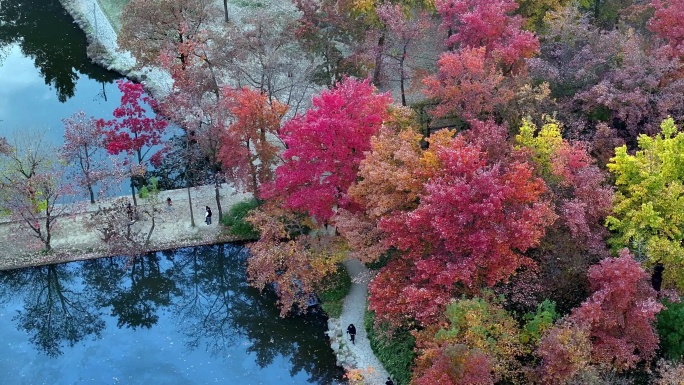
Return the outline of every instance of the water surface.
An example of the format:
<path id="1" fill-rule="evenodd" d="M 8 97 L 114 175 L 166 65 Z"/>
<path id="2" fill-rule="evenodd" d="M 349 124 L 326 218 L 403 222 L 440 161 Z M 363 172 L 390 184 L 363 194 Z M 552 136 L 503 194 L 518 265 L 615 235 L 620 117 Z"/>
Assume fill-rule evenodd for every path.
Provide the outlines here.
<path id="1" fill-rule="evenodd" d="M 118 105 L 121 94 L 113 81 L 122 76 L 93 64 L 86 56 L 86 39 L 84 34 L 61 6 L 58 0 L 0 0 L 0 136 L 29 135 L 34 131 L 42 132 L 47 130 L 48 141 L 56 145 L 61 145 L 63 138 L 63 128 L 61 120 L 80 110 L 98 118 L 110 118 L 113 110 Z"/>
<path id="2" fill-rule="evenodd" d="M 3 385 L 26 384 L 327 384 L 340 383 L 342 373 L 325 336 L 326 320 L 319 314 L 281 318 L 270 293 L 262 294 L 247 285 L 245 275 L 246 249 L 236 245 L 224 244 L 156 253 L 137 258 L 108 258 L 0 272 L 0 377 Z"/>

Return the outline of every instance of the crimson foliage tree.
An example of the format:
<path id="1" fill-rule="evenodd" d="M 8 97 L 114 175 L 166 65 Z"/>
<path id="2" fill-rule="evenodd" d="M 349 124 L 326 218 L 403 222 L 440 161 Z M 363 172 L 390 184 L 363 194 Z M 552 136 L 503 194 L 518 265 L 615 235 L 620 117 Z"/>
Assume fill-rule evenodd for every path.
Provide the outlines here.
<path id="1" fill-rule="evenodd" d="M 534 34 L 522 29 L 523 20 L 521 16 L 513 14 L 519 5 L 513 0 L 436 0 L 435 5 L 442 18 L 442 27 L 447 30 L 448 34 L 447 44 L 452 47 L 482 47 L 486 48 L 488 56 L 495 56 L 505 64 L 510 66 L 522 59 L 533 55 L 539 50 L 539 42 Z"/>
<path id="2" fill-rule="evenodd" d="M 640 361 L 648 361 L 654 356 L 659 340 L 654 328 L 655 316 L 663 307 L 656 300 L 656 292 L 651 286 L 649 276 L 627 250 L 623 249 L 618 258 L 607 258 L 589 269 L 589 277 L 594 294 L 571 314 L 571 318 L 575 323 L 589 327 L 592 344 L 592 361 L 599 364 L 607 365 L 617 370 L 624 370 L 635 367 Z"/>
<path id="3" fill-rule="evenodd" d="M 388 115 L 388 109 L 391 99 L 387 94 L 377 94 L 368 80 L 363 81 L 346 78 L 333 89 L 322 93 L 313 99 L 313 107 L 303 115 L 294 118 L 286 123 L 280 133 L 287 147 L 282 156 L 284 163 L 276 169 L 275 181 L 262 196 L 266 198 L 281 195 L 287 208 L 308 214 L 321 221 L 327 221 L 333 215 L 335 208 L 346 208 L 349 204 L 347 189 L 356 180 L 359 163 L 364 157 L 364 152 L 370 149 L 370 138 L 377 132 Z"/>
<path id="4" fill-rule="evenodd" d="M 395 276 L 389 265 L 380 274 L 378 283 L 371 284 L 370 307 L 378 312 L 378 316 L 397 319 L 396 315 L 411 316 L 424 323 L 436 320 L 454 293 L 458 284 L 477 288 L 505 280 L 521 266 L 534 264 L 523 252 L 537 245 L 547 227 L 555 218 L 549 203 L 541 198 L 547 187 L 544 182 L 533 175 L 533 169 L 527 162 L 490 162 L 486 153 L 478 147 L 467 142 L 461 137 L 457 137 L 436 151 L 440 167 L 426 184 L 416 210 L 396 214 L 382 219 L 379 226 L 387 235 L 385 245 L 402 251 L 410 272 L 405 279 L 394 280 L 385 278 Z M 382 292 L 397 290 L 390 286 L 403 281 L 405 285 L 397 295 L 387 299 Z"/>
<path id="5" fill-rule="evenodd" d="M 153 150 L 154 146 L 161 144 L 163 135 L 168 125 L 167 121 L 158 116 L 150 117 L 157 108 L 157 102 L 151 97 L 146 95 L 142 85 L 126 81 L 118 81 L 118 86 L 122 93 L 121 105 L 114 110 L 113 114 L 115 119 L 105 121 L 101 119 L 99 123 L 103 128 L 106 138 L 106 147 L 109 154 L 116 155 L 123 153 L 134 157 L 138 167 L 144 170 L 146 157 Z M 136 202 L 134 177 L 135 173 L 131 171 L 131 189 L 134 202 Z M 135 169 L 130 163 L 130 170 Z"/>

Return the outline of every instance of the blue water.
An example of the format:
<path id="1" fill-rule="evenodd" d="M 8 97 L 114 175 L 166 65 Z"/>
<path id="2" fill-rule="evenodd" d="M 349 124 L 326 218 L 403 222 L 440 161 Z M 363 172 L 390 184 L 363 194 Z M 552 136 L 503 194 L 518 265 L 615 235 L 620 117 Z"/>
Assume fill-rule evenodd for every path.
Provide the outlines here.
<path id="1" fill-rule="evenodd" d="M 331 384 L 342 382 L 342 370 L 337 367 L 325 333 L 327 320 L 318 313 L 280 318 L 272 294 L 260 293 L 246 284 L 245 273 L 246 251 L 241 246 L 227 244 L 183 249 L 136 258 L 111 258 L 0 272 L 0 383 L 5 385 L 36 384 Z"/>
<path id="2" fill-rule="evenodd" d="M 62 118 L 68 117 L 80 110 L 99 118 L 110 118 L 113 110 L 118 105 L 121 95 L 114 81 L 122 76 L 91 63 L 86 56 L 86 39 L 82 31 L 76 26 L 57 0 L 1 0 L 0 5 L 0 135 L 11 138 L 15 135 L 34 135 L 46 132 L 47 141 L 55 145 L 61 145 L 63 136 Z"/>

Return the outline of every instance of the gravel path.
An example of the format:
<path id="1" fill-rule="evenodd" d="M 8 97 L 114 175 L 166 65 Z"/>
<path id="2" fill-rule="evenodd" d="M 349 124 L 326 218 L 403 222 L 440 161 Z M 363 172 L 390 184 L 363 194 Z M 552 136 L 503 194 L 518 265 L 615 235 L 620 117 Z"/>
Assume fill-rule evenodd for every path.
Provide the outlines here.
<path id="1" fill-rule="evenodd" d="M 72 205 L 71 214 L 58 218 L 52 233 L 52 241 L 53 253 L 44 256 L 40 251 L 42 245 L 31 235 L 30 231 L 12 222 L 0 222 L 0 270 L 102 257 L 109 255 L 99 233 L 84 226 L 85 219 L 100 208 L 107 208 L 118 196 L 99 201 L 95 204 L 81 203 Z M 149 250 L 160 250 L 186 246 L 215 243 L 232 240 L 226 229 L 218 224 L 219 219 L 216 207 L 215 192 L 213 185 L 190 188 L 195 226 L 192 226 L 187 189 L 162 191 L 159 197 L 163 202 L 168 197 L 172 199 L 172 206 L 168 207 L 163 203 L 155 221 L 155 227 L 150 240 Z M 220 190 L 222 208 L 225 213 L 232 204 L 251 198 L 251 194 L 238 193 L 229 185 L 224 184 Z M 146 233 L 152 222 L 144 214 L 133 227 Z M 211 206 L 213 213 L 213 225 L 204 224 L 205 206 Z M 141 211 L 147 204 L 144 199 L 137 199 Z M 122 197 L 131 200 L 130 194 Z"/>
<path id="2" fill-rule="evenodd" d="M 372 351 L 364 325 L 364 317 L 368 284 L 371 278 L 371 273 L 361 262 L 355 259 L 344 261 L 344 265 L 352 279 L 352 285 L 348 294 L 344 301 L 341 316 L 337 319 L 329 319 L 329 333 L 331 340 L 331 345 L 338 357 L 338 363 L 347 369 L 359 369 L 364 377 L 364 383 L 371 385 L 384 385 L 388 376 L 387 372 Z M 352 344 L 346 332 L 348 324 L 354 324 L 357 332 L 354 345 Z"/>

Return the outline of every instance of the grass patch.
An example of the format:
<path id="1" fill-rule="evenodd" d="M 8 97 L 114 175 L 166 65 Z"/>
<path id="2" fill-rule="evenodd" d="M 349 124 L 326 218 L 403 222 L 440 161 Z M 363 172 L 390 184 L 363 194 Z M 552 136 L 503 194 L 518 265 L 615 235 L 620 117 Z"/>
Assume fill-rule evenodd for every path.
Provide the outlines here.
<path id="1" fill-rule="evenodd" d="M 106 16 L 114 29 L 118 33 L 121 29 L 121 15 L 124 8 L 131 0 L 97 0 L 103 12 Z"/>
<path id="2" fill-rule="evenodd" d="M 374 326 L 375 314 L 373 311 L 366 310 L 364 317 L 364 323 L 372 350 L 397 385 L 407 385 L 411 382 L 413 363 L 416 355 L 414 351 L 415 345 L 415 338 L 410 334 L 409 330 L 403 329 L 399 329 L 392 332 L 386 327 L 379 325 L 377 331 Z"/>
<path id="3" fill-rule="evenodd" d="M 339 318 L 342 311 L 343 302 L 351 287 L 351 278 L 347 272 L 343 265 L 339 264 L 336 272 L 330 277 L 326 279 L 326 286 L 318 295 L 321 302 L 321 306 L 328 316 L 332 318 Z"/>
<path id="4" fill-rule="evenodd" d="M 227 213 L 223 215 L 220 221 L 222 225 L 227 227 L 230 234 L 240 239 L 244 240 L 259 239 L 259 234 L 249 222 L 247 222 L 245 218 L 249 215 L 250 211 L 258 207 L 260 203 L 255 199 L 250 199 L 238 203 L 232 206 Z"/>

